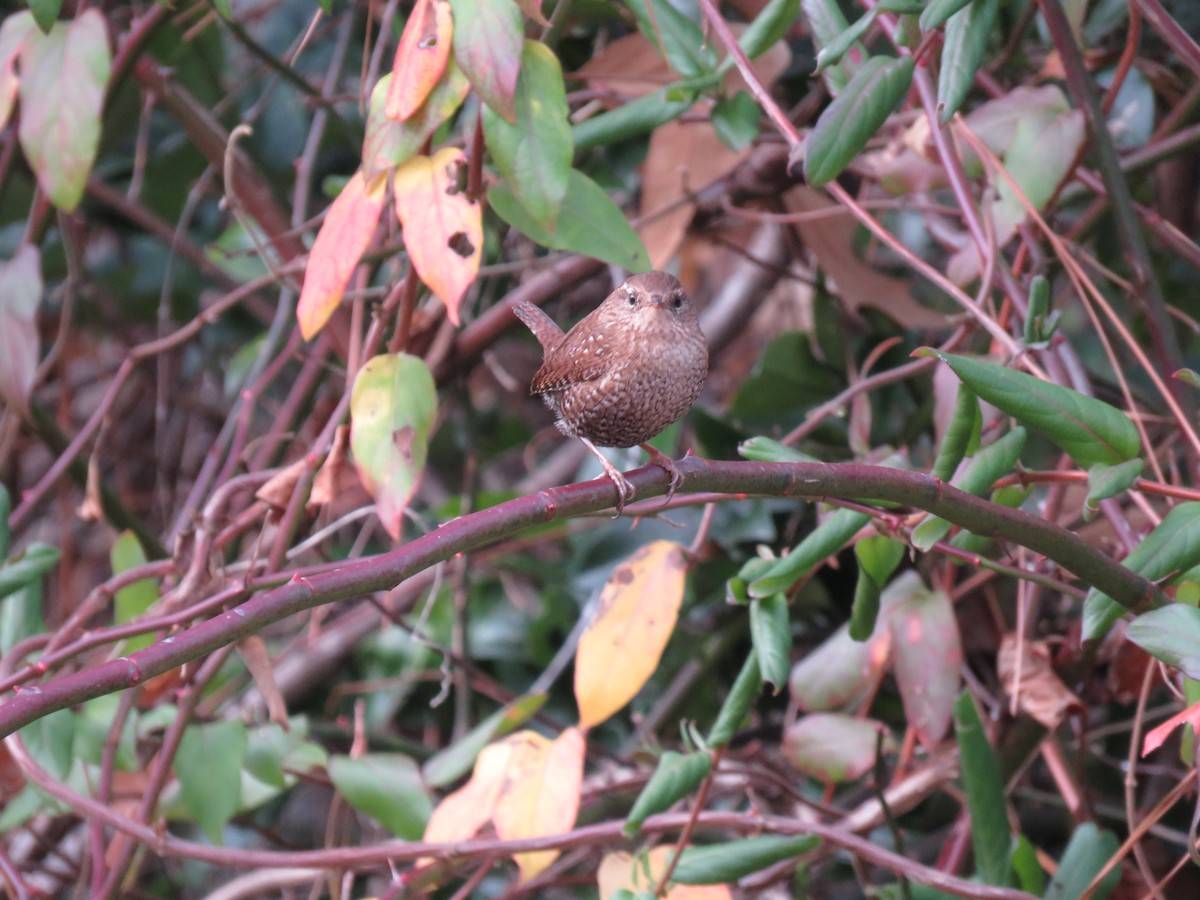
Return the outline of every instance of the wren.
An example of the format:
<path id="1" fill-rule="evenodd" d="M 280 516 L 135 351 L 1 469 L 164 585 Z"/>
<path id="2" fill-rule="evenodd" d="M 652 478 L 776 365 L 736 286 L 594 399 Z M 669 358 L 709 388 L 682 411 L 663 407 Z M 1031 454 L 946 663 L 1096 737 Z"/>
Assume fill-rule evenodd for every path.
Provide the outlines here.
<path id="1" fill-rule="evenodd" d="M 566 334 L 543 310 L 526 301 L 514 305 L 514 314 L 531 330 L 544 349 L 544 362 L 533 378 L 530 389 L 556 414 L 559 431 L 580 439 L 600 462 L 618 492 L 617 515 L 634 495 L 634 486 L 599 452 L 596 445 L 624 449 L 638 444 L 651 455 L 651 462 L 665 469 L 670 477 L 668 502 L 683 478 L 669 457 L 645 443 L 687 412 L 700 394 L 708 372 L 708 348 L 694 306 L 677 279 L 664 272 L 654 271 L 630 277 Z"/>

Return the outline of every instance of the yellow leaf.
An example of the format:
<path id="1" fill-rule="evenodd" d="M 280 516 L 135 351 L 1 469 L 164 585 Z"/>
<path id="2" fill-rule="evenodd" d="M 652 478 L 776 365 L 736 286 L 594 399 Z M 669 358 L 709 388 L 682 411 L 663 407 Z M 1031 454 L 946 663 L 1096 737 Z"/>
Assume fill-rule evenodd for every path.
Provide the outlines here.
<path id="1" fill-rule="evenodd" d="M 512 748 L 507 742 L 500 742 L 484 748 L 478 755 L 471 779 L 458 790 L 444 798 L 433 811 L 423 836 L 423 842 L 430 843 L 464 840 L 471 838 L 490 820 L 504 785 Z"/>
<path id="2" fill-rule="evenodd" d="M 599 613 L 580 638 L 575 667 L 575 693 L 580 712 L 580 726 L 587 728 L 604 721 L 633 698 L 653 673 L 676 623 L 683 596 L 686 571 L 683 546 L 673 542 L 657 541 L 642 548 L 616 569 L 602 590 Z"/>
<path id="3" fill-rule="evenodd" d="M 552 741 L 531 731 L 518 732 L 505 740 L 512 750 L 508 763 L 506 784 L 495 808 L 493 823 L 498 836 L 505 840 L 564 834 L 574 826 L 580 799 L 585 745 L 581 731 L 571 728 Z M 548 867 L 558 855 L 558 850 L 518 853 L 514 857 L 520 871 L 521 881 L 527 881 Z"/>
<path id="4" fill-rule="evenodd" d="M 635 857 L 623 852 L 610 853 L 603 858 L 598 870 L 598 882 L 600 898 L 607 898 L 620 889 L 636 893 L 653 890 L 662 878 L 675 847 L 661 846 L 639 854 Z M 732 895 L 728 885 L 673 885 L 664 896 L 665 900 L 731 900 Z"/>
<path id="5" fill-rule="evenodd" d="M 431 157 L 419 156 L 410 159 L 397 169 L 394 176 L 394 194 L 397 215 L 402 225 L 403 239 L 413 265 L 421 278 L 444 303 L 451 321 L 459 325 L 459 305 L 464 294 L 477 275 L 480 263 L 483 238 L 481 205 L 464 194 L 462 184 L 466 169 L 466 157 L 461 149 L 444 148 Z"/>

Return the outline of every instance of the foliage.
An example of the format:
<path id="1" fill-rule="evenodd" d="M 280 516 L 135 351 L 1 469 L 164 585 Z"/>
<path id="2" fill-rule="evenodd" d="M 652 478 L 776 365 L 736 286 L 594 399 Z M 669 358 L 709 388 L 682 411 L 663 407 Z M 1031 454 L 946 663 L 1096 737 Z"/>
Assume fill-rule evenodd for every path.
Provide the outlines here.
<path id="1" fill-rule="evenodd" d="M 393 5 L 299 0 L 94 6 L 34 0 L 0 22 L 0 791 L 0 875 L 12 895 L 186 896 L 247 893 L 266 874 L 313 896 L 886 896 L 1194 896 L 1187 802 L 1200 715 L 1197 369 L 1200 293 L 1197 9 L 1182 0 L 737 0 L 412 0 Z M 525 390 L 541 358 L 511 309 L 530 300 L 567 325 L 609 292 L 623 272 L 670 268 L 700 307 L 713 367 L 697 409 L 655 441 L 684 478 L 676 491 L 655 463 L 628 473 L 637 499 L 613 520 L 614 487 Z"/>

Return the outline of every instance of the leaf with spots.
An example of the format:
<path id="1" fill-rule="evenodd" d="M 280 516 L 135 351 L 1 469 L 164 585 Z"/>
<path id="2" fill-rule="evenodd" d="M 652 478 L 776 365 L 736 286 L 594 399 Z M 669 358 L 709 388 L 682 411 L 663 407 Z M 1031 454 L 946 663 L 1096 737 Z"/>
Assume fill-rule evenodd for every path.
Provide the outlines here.
<path id="1" fill-rule="evenodd" d="M 435 423 L 437 407 L 436 391 L 432 376 L 424 361 L 414 356 L 402 353 L 376 356 L 363 365 L 355 380 L 351 397 L 351 445 L 357 470 L 365 488 L 375 499 L 377 513 L 388 534 L 399 540 L 403 513 L 419 482 L 426 462 L 429 439 Z"/>
<path id="2" fill-rule="evenodd" d="M 914 580 L 913 590 L 889 610 L 888 619 L 892 633 L 895 675 L 908 721 L 922 744 L 931 750 L 945 736 L 951 721 L 955 702 L 959 693 L 963 655 L 960 634 L 952 603 L 944 592 L 929 590 Z"/>
<path id="3" fill-rule="evenodd" d="M 420 108 L 442 75 L 451 51 L 453 24 L 451 10 L 448 0 L 418 0 L 404 27 L 396 52 L 385 111 L 389 118 L 404 121 Z"/>
<path id="4" fill-rule="evenodd" d="M 653 674 L 676 623 L 684 592 L 686 568 L 683 546 L 673 542 L 655 541 L 640 549 L 614 571 L 602 590 L 597 614 L 580 638 L 575 667 L 575 693 L 580 712 L 580 726 L 587 728 L 603 722 L 632 699 Z"/>
<path id="5" fill-rule="evenodd" d="M 306 340 L 312 338 L 324 325 L 340 303 L 349 280 L 374 234 L 386 197 L 386 177 L 383 173 L 367 181 L 360 169 L 348 182 L 330 207 L 310 253 L 297 310 L 297 315 L 302 335 Z"/>
<path id="6" fill-rule="evenodd" d="M 446 306 L 449 317 L 456 326 L 460 323 L 459 306 L 463 296 L 478 273 L 483 242 L 482 211 L 479 203 L 470 199 L 462 188 L 467 162 L 462 149 L 444 148 L 431 157 L 423 156 L 414 157 L 397 170 L 394 177 L 395 210 L 402 225 L 404 243 L 417 273 Z"/>

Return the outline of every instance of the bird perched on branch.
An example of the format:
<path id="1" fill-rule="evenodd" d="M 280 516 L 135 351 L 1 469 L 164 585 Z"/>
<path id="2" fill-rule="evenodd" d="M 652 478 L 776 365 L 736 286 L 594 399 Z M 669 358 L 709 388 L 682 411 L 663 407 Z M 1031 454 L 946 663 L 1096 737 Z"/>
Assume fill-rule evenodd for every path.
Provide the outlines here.
<path id="1" fill-rule="evenodd" d="M 686 413 L 699 396 L 708 372 L 708 350 L 695 308 L 677 279 L 664 272 L 654 271 L 630 277 L 566 334 L 544 311 L 529 302 L 516 303 L 513 313 L 531 330 L 544 349 L 544 363 L 531 380 L 531 394 L 540 395 L 557 417 L 557 427 L 565 434 L 580 438 L 599 461 L 618 492 L 617 514 L 635 494 L 632 484 L 598 451 L 597 446 L 624 448 L 640 445 L 671 476 L 668 501 L 683 479 L 671 459 L 645 443 Z"/>

